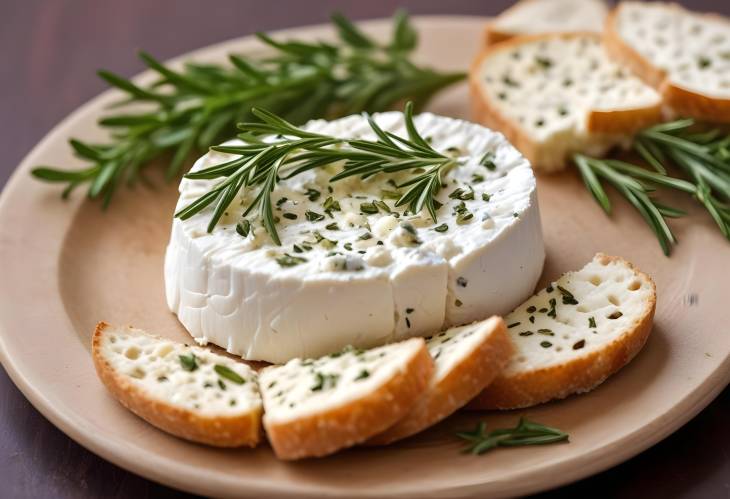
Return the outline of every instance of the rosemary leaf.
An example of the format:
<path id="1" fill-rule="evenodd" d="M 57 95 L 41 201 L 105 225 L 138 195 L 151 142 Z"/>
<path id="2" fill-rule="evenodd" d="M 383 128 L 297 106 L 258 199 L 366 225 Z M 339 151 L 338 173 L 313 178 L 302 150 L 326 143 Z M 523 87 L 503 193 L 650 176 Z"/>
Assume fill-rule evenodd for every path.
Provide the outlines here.
<path id="1" fill-rule="evenodd" d="M 487 433 L 486 423 L 479 422 L 474 430 L 456 433 L 456 436 L 468 442 L 463 452 L 479 455 L 501 446 L 510 447 L 547 444 L 565 441 L 569 440 L 569 435 L 557 429 L 530 421 L 523 417 L 514 428 L 497 429 Z"/>

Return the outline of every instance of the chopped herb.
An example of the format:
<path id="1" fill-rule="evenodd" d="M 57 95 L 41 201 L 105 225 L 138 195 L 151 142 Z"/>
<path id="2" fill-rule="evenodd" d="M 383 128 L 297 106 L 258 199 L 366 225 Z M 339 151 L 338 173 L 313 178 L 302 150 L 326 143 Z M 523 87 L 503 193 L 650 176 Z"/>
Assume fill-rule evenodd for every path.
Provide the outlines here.
<path id="1" fill-rule="evenodd" d="M 481 197 L 483 201 L 487 202 L 490 201 L 491 196 L 487 193 L 482 193 Z"/>
<path id="2" fill-rule="evenodd" d="M 552 346 L 552 343 L 548 341 L 542 341 L 540 344 L 540 346 L 544 348 L 548 348 Z"/>
<path id="3" fill-rule="evenodd" d="M 545 313 L 549 310 L 545 307 L 538 309 L 539 314 L 540 313 Z"/>
<path id="4" fill-rule="evenodd" d="M 360 241 L 361 240 L 368 240 L 372 238 L 373 237 L 371 233 L 367 232 L 366 232 L 359 236 Z"/>
<path id="5" fill-rule="evenodd" d="M 549 301 L 550 309 L 547 314 L 549 317 L 556 318 L 556 304 L 557 302 L 555 298 L 551 298 Z"/>
<path id="6" fill-rule="evenodd" d="M 226 386 L 224 382 L 223 381 L 219 379 L 217 382 L 218 385 L 220 389 L 225 391 L 226 390 Z"/>
<path id="7" fill-rule="evenodd" d="M 407 314 L 411 314 L 416 309 L 412 308 L 406 308 L 406 310 L 405 310 Z"/>
<path id="8" fill-rule="evenodd" d="M 442 224 L 434 228 L 435 231 L 441 233 L 448 231 L 448 226 L 446 223 L 442 223 Z"/>
<path id="9" fill-rule="evenodd" d="M 547 58 L 539 56 L 535 56 L 535 61 L 541 68 L 546 69 L 550 68 L 553 64 L 551 60 Z"/>
<path id="10" fill-rule="evenodd" d="M 179 359 L 181 366 L 185 371 L 192 372 L 198 369 L 198 365 L 196 356 L 192 352 L 189 356 L 183 355 L 179 355 Z"/>
<path id="11" fill-rule="evenodd" d="M 336 222 L 333 222 L 325 226 L 326 230 L 331 230 L 335 231 L 339 230 L 339 227 L 337 223 Z"/>
<path id="12" fill-rule="evenodd" d="M 368 378 L 370 375 L 369 371 L 365 369 L 363 369 L 358 375 L 355 379 L 355 381 L 363 379 Z"/>
<path id="13" fill-rule="evenodd" d="M 338 380 L 339 376 L 336 374 L 324 374 L 320 372 L 315 372 L 315 384 L 309 389 L 312 391 L 321 391 L 327 389 L 333 388 L 336 384 Z"/>
<path id="14" fill-rule="evenodd" d="M 456 307 L 460 307 L 464 304 L 463 303 L 461 300 L 457 299 L 455 301 L 455 305 Z"/>
<path id="15" fill-rule="evenodd" d="M 164 382 L 168 381 L 168 379 L 167 377 L 163 375 L 164 376 L 159 376 L 157 379 L 158 382 Z"/>
<path id="16" fill-rule="evenodd" d="M 607 317 L 610 319 L 616 319 L 620 318 L 623 315 L 621 311 L 616 311 L 614 312 Z"/>
<path id="17" fill-rule="evenodd" d="M 530 336 L 534 334 L 532 331 L 528 330 L 519 333 L 519 336 Z"/>
<path id="18" fill-rule="evenodd" d="M 294 256 L 287 254 L 285 254 L 276 258 L 276 262 L 283 267 L 290 267 L 298 265 L 307 262 L 306 258 Z"/>
<path id="19" fill-rule="evenodd" d="M 521 324 L 521 322 L 516 322 L 512 323 L 507 326 L 508 328 L 512 328 L 517 326 Z"/>
<path id="20" fill-rule="evenodd" d="M 301 247 L 296 244 L 293 244 L 293 251 L 296 253 L 301 253 L 304 251 Z"/>
<path id="21" fill-rule="evenodd" d="M 214 367 L 215 372 L 221 377 L 227 380 L 237 384 L 243 384 L 247 381 L 237 373 L 228 367 L 217 363 Z"/>
<path id="22" fill-rule="evenodd" d="M 472 174 L 472 182 L 475 183 L 480 183 L 484 181 L 485 179 L 486 178 L 482 175 L 478 174 Z"/>
<path id="23" fill-rule="evenodd" d="M 350 242 L 348 242 L 343 245 L 346 250 L 351 251 L 352 251 L 352 243 Z"/>
<path id="24" fill-rule="evenodd" d="M 573 349 L 575 350 L 582 349 L 585 345 L 585 340 L 580 340 L 573 345 Z"/>
<path id="25" fill-rule="evenodd" d="M 596 328 L 596 322 L 594 317 L 590 317 L 588 321 L 589 323 L 589 327 L 592 328 Z"/>
<path id="26" fill-rule="evenodd" d="M 554 336 L 554 332 L 550 329 L 544 328 L 540 329 L 537 330 L 538 334 L 540 334 L 550 336 Z"/>
<path id="27" fill-rule="evenodd" d="M 285 197 L 281 197 L 283 198 L 278 199 L 276 203 L 276 206 L 279 207 L 283 204 L 289 199 Z"/>
<path id="28" fill-rule="evenodd" d="M 549 293 L 551 293 L 554 289 L 552 285 L 548 285 L 546 288 L 546 292 Z"/>
<path id="29" fill-rule="evenodd" d="M 316 190 L 317 189 L 308 188 L 305 194 L 309 200 L 313 202 L 318 200 L 319 199 L 321 195 L 320 191 Z"/>
<path id="30" fill-rule="evenodd" d="M 557 287 L 563 297 L 562 300 L 563 304 L 573 305 L 577 305 L 579 303 L 575 298 L 572 293 L 563 287 L 559 285 Z"/>
<path id="31" fill-rule="evenodd" d="M 411 328 L 411 323 L 409 318 L 407 317 L 406 316 L 405 320 L 407 327 L 407 328 Z"/>
<path id="32" fill-rule="evenodd" d="M 362 213 L 369 214 L 377 214 L 379 211 L 377 206 L 372 202 L 368 203 L 361 203 L 360 205 L 360 209 Z"/>
<path id="33" fill-rule="evenodd" d="M 323 205 L 324 210 L 329 213 L 329 212 L 336 211 L 341 211 L 341 210 L 339 202 L 340 201 L 334 200 L 332 196 L 329 196 L 325 201 Z"/>
<path id="34" fill-rule="evenodd" d="M 529 321 L 532 323 L 536 322 L 535 321 L 535 317 L 531 315 L 529 318 Z"/>
<path id="35" fill-rule="evenodd" d="M 236 228 L 236 232 L 243 237 L 247 237 L 250 231 L 251 225 L 249 221 L 244 219 L 241 222 L 237 224 Z"/>
<path id="36" fill-rule="evenodd" d="M 492 171 L 496 169 L 496 165 L 494 161 L 495 160 L 495 156 L 493 152 L 486 152 L 481 159 L 479 164 L 485 167 L 489 170 Z"/>
<path id="37" fill-rule="evenodd" d="M 297 214 L 288 212 L 286 212 L 282 214 L 283 217 L 290 220 L 295 220 L 298 218 Z"/>
<path id="38" fill-rule="evenodd" d="M 468 283 L 467 279 L 462 276 L 461 276 L 457 278 L 456 282 L 458 286 L 466 288 Z"/>
<path id="39" fill-rule="evenodd" d="M 381 197 L 384 199 L 390 199 L 397 200 L 399 199 L 403 196 L 400 192 L 392 190 L 381 190 Z"/>
<path id="40" fill-rule="evenodd" d="M 535 306 L 530 306 L 526 309 L 527 313 L 533 313 L 537 310 Z"/>
<path id="41" fill-rule="evenodd" d="M 316 212 L 310 210 L 306 210 L 305 215 L 306 219 L 311 222 L 319 221 L 324 220 L 325 216 Z"/>
<path id="42" fill-rule="evenodd" d="M 386 213 L 391 213 L 392 211 L 388 205 L 384 201 L 378 200 L 376 200 L 372 202 L 375 206 L 381 210 Z"/>
<path id="43" fill-rule="evenodd" d="M 457 215 L 457 219 L 456 220 L 457 224 L 461 225 L 467 223 L 473 218 L 473 214 L 470 212 L 462 212 Z"/>
<path id="44" fill-rule="evenodd" d="M 463 200 L 461 201 L 470 200 L 474 200 L 474 191 L 470 187 L 468 192 L 462 188 L 458 188 L 449 194 L 449 198 L 454 199 Z"/>

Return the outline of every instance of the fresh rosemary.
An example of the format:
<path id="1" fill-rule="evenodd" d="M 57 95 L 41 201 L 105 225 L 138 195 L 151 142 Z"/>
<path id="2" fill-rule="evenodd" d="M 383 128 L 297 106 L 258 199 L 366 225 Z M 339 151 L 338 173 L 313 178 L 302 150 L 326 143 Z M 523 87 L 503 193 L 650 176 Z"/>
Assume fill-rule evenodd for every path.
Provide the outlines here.
<path id="1" fill-rule="evenodd" d="M 646 168 L 618 160 L 591 158 L 577 153 L 573 158 L 586 186 L 606 213 L 611 214 L 611 204 L 600 179 L 610 184 L 636 208 L 655 234 L 665 255 L 670 255 L 672 245 L 677 242 L 666 219 L 686 216 L 685 212 L 658 202 L 652 195 L 657 187 L 674 189 L 691 195 L 707 210 L 724 236 L 730 241 L 730 134 L 721 129 L 698 125 L 693 120 L 683 119 L 654 126 L 641 131 L 635 139 L 633 147 L 652 169 Z M 673 166 L 684 174 L 686 179 L 669 176 L 668 166 Z"/>
<path id="2" fill-rule="evenodd" d="M 76 156 L 87 162 L 89 166 L 76 170 L 39 166 L 31 173 L 40 180 L 65 184 L 64 199 L 76 187 L 89 183 L 88 197 L 101 198 L 105 207 L 121 183 L 132 185 L 139 180 L 146 181 L 143 170 L 153 159 L 170 154 L 165 176 L 169 179 L 179 174 L 187 158 L 195 151 L 202 151 L 225 138 L 235 135 L 235 123 L 254 120 L 253 107 L 265 108 L 293 123 L 300 124 L 314 118 L 332 118 L 365 111 L 372 112 L 388 109 L 398 102 L 411 99 L 419 109 L 435 92 L 465 77 L 463 73 L 443 73 L 414 65 L 409 58 L 417 43 L 417 34 L 403 11 L 394 16 L 393 37 L 387 44 L 379 44 L 367 36 L 341 14 L 334 14 L 331 19 L 339 35 L 339 42 L 335 44 L 295 40 L 282 42 L 260 33 L 257 37 L 274 52 L 270 57 L 254 58 L 230 55 L 230 66 L 189 63 L 178 71 L 165 66 L 144 52 L 139 55 L 144 63 L 159 76 L 152 85 L 142 86 L 108 71 L 98 73 L 108 84 L 124 92 L 127 98 L 117 105 L 146 104 L 146 111 L 120 112 L 101 119 L 98 125 L 110 131 L 110 141 L 100 144 L 71 139 L 70 144 Z"/>
<path id="3" fill-rule="evenodd" d="M 395 187 L 407 189 L 397 199 L 395 207 L 406 205 L 410 212 L 419 214 L 424 207 L 435 223 L 440 203 L 434 198 L 440 189 L 443 175 L 459 161 L 453 157 L 439 153 L 418 132 L 413 121 L 414 103 L 408 102 L 403 113 L 408 139 L 383 130 L 370 116 L 367 121 L 378 140 L 369 140 L 340 138 L 309 132 L 295 126 L 271 112 L 255 108 L 251 112 L 262 121 L 239 124 L 240 138 L 248 143 L 243 145 L 211 147 L 215 151 L 238 155 L 235 159 L 184 175 L 190 179 L 223 179 L 197 199 L 177 212 L 175 216 L 184 220 L 190 218 L 215 202 L 215 208 L 208 224 L 208 232 L 212 231 L 228 207 L 241 190 L 258 188 L 257 194 L 243 211 L 244 219 L 255 209 L 263 226 L 275 244 L 281 245 L 273 212 L 271 195 L 279 179 L 289 179 L 303 172 L 342 161 L 342 169 L 329 180 L 333 182 L 352 176 L 365 178 L 381 173 L 393 173 L 408 170 L 420 172 Z M 322 214 L 308 211 L 308 217 L 312 220 L 325 218 Z M 336 200 L 330 200 L 330 209 L 340 209 Z M 380 210 L 377 204 L 369 203 L 367 209 Z"/>
<path id="4" fill-rule="evenodd" d="M 526 419 L 522 417 L 514 428 L 497 429 L 487 432 L 485 422 L 479 422 L 474 430 L 466 432 L 460 432 L 455 435 L 468 442 L 463 452 L 479 455 L 501 446 L 508 447 L 549 444 L 568 440 L 569 435 L 561 431 Z"/>

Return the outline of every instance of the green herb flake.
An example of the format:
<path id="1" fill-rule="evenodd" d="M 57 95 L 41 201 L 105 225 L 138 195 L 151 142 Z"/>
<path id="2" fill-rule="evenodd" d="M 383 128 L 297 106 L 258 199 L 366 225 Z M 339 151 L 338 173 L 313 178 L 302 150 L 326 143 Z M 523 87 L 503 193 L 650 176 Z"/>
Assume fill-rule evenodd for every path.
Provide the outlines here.
<path id="1" fill-rule="evenodd" d="M 294 213 L 286 212 L 282 214 L 283 217 L 290 220 L 295 220 L 299 217 Z"/>
<path id="2" fill-rule="evenodd" d="M 552 343 L 548 341 L 542 341 L 540 344 L 540 346 L 544 348 L 548 348 L 552 346 Z"/>
<path id="3" fill-rule="evenodd" d="M 569 440 L 569 435 L 561 430 L 530 421 L 523 417 L 514 428 L 496 429 L 491 432 L 487 432 L 486 423 L 480 421 L 473 431 L 457 432 L 455 436 L 467 442 L 463 452 L 475 455 L 480 455 L 499 447 L 508 447 L 550 444 Z"/>
<path id="4" fill-rule="evenodd" d="M 493 152 L 486 152 L 482 157 L 479 164 L 484 167 L 493 172 L 496 168 L 495 160 L 495 156 Z"/>
<path id="5" fill-rule="evenodd" d="M 219 364 L 214 365 L 214 370 L 220 377 L 239 385 L 243 384 L 247 381 L 237 373 L 230 368 L 226 366 Z"/>
<path id="6" fill-rule="evenodd" d="M 434 228 L 433 230 L 437 232 L 442 233 L 447 232 L 449 228 L 447 224 L 446 223 L 442 223 L 442 224 Z"/>
<path id="7" fill-rule="evenodd" d="M 510 324 L 506 327 L 510 328 L 510 329 L 515 327 L 521 324 L 521 322 L 515 322 Z"/>
<path id="8" fill-rule="evenodd" d="M 282 267 L 291 267 L 307 262 L 307 259 L 302 257 L 294 256 L 285 253 L 285 254 L 281 256 L 276 258 L 276 262 Z"/>
<path id="9" fill-rule="evenodd" d="M 368 370 L 364 369 L 355 377 L 355 381 L 356 381 L 368 378 L 370 376 L 370 372 Z"/>
<path id="10" fill-rule="evenodd" d="M 251 228 L 251 223 L 247 220 L 242 220 L 241 222 L 237 224 L 236 228 L 236 232 L 243 237 L 247 237 L 249 233 Z"/>
<path id="11" fill-rule="evenodd" d="M 335 231 L 340 230 L 338 225 L 336 222 L 332 222 L 324 227 L 328 230 L 330 230 Z"/>
<path id="12" fill-rule="evenodd" d="M 368 203 L 361 203 L 360 206 L 360 210 L 362 213 L 369 214 L 377 214 L 379 211 L 377 206 L 372 202 Z"/>
<path id="13" fill-rule="evenodd" d="M 588 320 L 589 324 L 589 328 L 594 328 L 598 327 L 596 325 L 595 317 L 590 317 Z"/>
<path id="14" fill-rule="evenodd" d="M 320 197 L 321 196 L 321 192 L 317 190 L 312 188 L 308 188 L 306 192 L 304 193 L 307 197 L 309 201 L 313 202 L 317 201 Z"/>
<path id="15" fill-rule="evenodd" d="M 563 304 L 572 305 L 577 305 L 579 302 L 575 298 L 573 294 L 562 286 L 558 285 L 557 288 L 562 295 L 562 300 Z"/>
<path id="16" fill-rule="evenodd" d="M 319 213 L 309 210 L 305 211 L 305 216 L 308 221 L 313 222 L 324 220 L 325 216 Z"/>
<path id="17" fill-rule="evenodd" d="M 183 355 L 179 355 L 179 359 L 181 366 L 185 371 L 192 372 L 198 369 L 198 364 L 196 356 L 191 352 L 189 356 Z"/>

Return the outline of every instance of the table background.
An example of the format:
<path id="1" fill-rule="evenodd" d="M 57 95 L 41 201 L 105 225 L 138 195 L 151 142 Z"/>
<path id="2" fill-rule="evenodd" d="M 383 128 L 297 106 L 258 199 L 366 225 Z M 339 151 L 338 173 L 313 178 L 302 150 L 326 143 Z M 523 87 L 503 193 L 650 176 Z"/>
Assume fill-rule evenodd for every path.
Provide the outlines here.
<path id="1" fill-rule="evenodd" d="M 354 19 L 387 17 L 400 5 L 413 14 L 459 14 L 494 15 L 511 3 L 507 0 L 444 0 L 401 1 L 375 0 L 348 2 L 328 0 L 254 1 L 215 0 L 127 0 L 120 2 L 97 0 L 0 0 L 0 62 L 0 143 L 3 147 L 0 165 L 0 188 L 25 154 L 62 118 L 106 87 L 94 76 L 97 69 L 106 68 L 128 77 L 144 69 L 134 54 L 142 47 L 162 60 L 220 41 L 262 31 L 325 22 L 332 11 L 338 9 Z M 50 498 L 55 497 L 172 497 L 180 493 L 117 468 L 82 448 L 50 424 L 25 399 L 0 368 L 0 497 Z M 726 389 L 710 406 L 672 436 L 633 459 L 599 475 L 544 495 L 544 497 L 582 496 L 661 497 L 730 497 L 730 389 Z M 695 9 L 714 9 L 730 16 L 730 2 L 711 0 L 682 1 Z"/>

